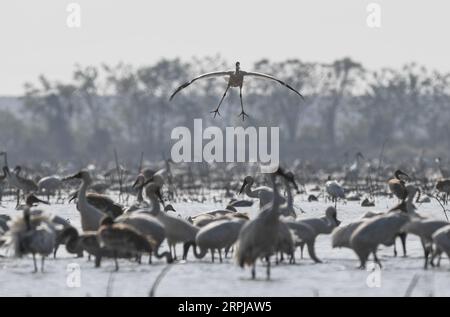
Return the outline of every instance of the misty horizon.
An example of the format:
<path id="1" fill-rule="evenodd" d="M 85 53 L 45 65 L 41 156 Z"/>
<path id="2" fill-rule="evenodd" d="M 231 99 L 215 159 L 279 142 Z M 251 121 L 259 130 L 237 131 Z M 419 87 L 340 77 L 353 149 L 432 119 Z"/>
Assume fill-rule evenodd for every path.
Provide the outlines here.
<path id="1" fill-rule="evenodd" d="M 450 71 L 447 59 L 450 54 L 450 46 L 442 38 L 444 31 L 450 29 L 450 21 L 446 16 L 450 9 L 450 3 L 440 1 L 439 5 L 416 1 L 377 1 L 381 7 L 381 28 L 371 28 L 367 26 L 367 5 L 372 2 L 352 0 L 341 3 L 323 0 L 312 2 L 283 0 L 275 6 L 258 0 L 258 10 L 254 10 L 254 1 L 241 2 L 233 0 L 220 7 L 205 0 L 198 0 L 195 6 L 178 0 L 143 2 L 136 1 L 128 2 L 89 1 L 83 0 L 77 1 L 81 9 L 81 28 L 69 28 L 66 24 L 68 2 L 49 0 L 34 2 L 21 1 L 2 3 L 0 13 L 0 36 L 3 48 L 0 68 L 5 75 L 0 76 L 0 95 L 20 95 L 23 91 L 23 84 L 34 79 L 41 74 L 56 80 L 69 81 L 74 64 L 99 66 L 102 62 L 112 65 L 121 61 L 137 67 L 153 64 L 163 58 L 172 59 L 179 57 L 184 60 L 216 55 L 218 51 L 230 64 L 238 59 L 247 70 L 252 63 L 264 58 L 274 61 L 297 59 L 304 61 L 328 63 L 344 57 L 349 57 L 371 69 L 394 68 L 413 62 L 444 72 Z"/>

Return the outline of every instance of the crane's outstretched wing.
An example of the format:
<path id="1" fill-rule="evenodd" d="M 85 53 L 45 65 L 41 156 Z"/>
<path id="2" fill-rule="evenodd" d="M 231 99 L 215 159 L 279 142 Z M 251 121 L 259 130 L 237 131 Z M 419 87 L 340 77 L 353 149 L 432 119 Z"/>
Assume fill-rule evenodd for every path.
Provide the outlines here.
<path id="1" fill-rule="evenodd" d="M 243 76 L 252 76 L 259 77 L 267 79 L 273 80 L 281 84 L 296 93 L 304 100 L 304 98 L 302 94 L 301 94 L 296 90 L 292 87 L 286 83 L 272 76 L 266 74 L 254 72 L 243 72 L 243 71 L 241 72 L 245 75 Z"/>
<path id="2" fill-rule="evenodd" d="M 231 71 L 227 71 L 225 72 L 214 72 L 203 74 L 195 78 L 190 81 L 185 83 L 176 89 L 174 93 L 171 95 L 170 100 L 172 100 L 177 93 L 183 89 L 187 87 L 194 82 L 198 80 L 203 78 L 214 77 L 224 76 L 229 75 L 231 75 L 235 72 Z"/>

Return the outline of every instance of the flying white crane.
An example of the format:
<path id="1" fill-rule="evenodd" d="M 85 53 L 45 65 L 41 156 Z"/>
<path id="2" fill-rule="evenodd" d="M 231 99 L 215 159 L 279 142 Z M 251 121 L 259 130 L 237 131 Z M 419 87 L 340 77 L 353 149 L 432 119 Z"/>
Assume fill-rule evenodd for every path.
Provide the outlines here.
<path id="1" fill-rule="evenodd" d="M 272 76 L 266 74 L 254 72 L 248 72 L 240 70 L 240 62 L 236 62 L 236 67 L 235 71 L 224 71 L 214 72 L 203 74 L 185 83 L 176 89 L 174 93 L 171 95 L 170 100 L 172 100 L 177 93 L 199 79 L 225 76 L 229 76 L 228 83 L 227 87 L 217 108 L 210 113 L 214 113 L 214 119 L 218 114 L 220 116 L 219 109 L 230 87 L 239 87 L 240 91 L 241 111 L 242 112 L 238 115 L 242 117 L 243 122 L 246 116 L 248 117 L 244 110 L 242 96 L 242 90 L 244 82 L 244 77 L 249 76 L 257 77 L 276 81 L 277 82 L 298 94 L 304 101 L 304 97 L 300 93 L 289 85 L 282 81 Z"/>

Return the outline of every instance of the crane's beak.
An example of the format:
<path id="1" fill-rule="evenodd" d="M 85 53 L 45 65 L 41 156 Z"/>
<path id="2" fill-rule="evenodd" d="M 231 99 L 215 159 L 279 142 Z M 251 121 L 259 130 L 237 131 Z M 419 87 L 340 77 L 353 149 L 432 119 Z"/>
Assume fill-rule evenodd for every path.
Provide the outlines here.
<path id="1" fill-rule="evenodd" d="M 139 187 L 143 187 L 146 182 L 141 182 L 141 177 L 137 177 L 137 178 L 133 185 L 132 186 L 133 189 L 135 189 Z"/>
<path id="2" fill-rule="evenodd" d="M 152 177 L 151 177 L 142 184 L 141 186 L 144 187 L 150 183 L 154 181 L 153 175 Z M 139 180 L 136 180 L 135 185 L 136 183 L 136 182 Z"/>
<path id="3" fill-rule="evenodd" d="M 73 179 L 77 179 L 81 178 L 81 172 L 78 172 L 78 173 L 68 176 L 62 179 L 62 181 L 68 181 Z"/>
<path id="4" fill-rule="evenodd" d="M 50 205 L 50 202 L 42 200 L 36 197 L 35 196 L 35 201 L 38 203 L 47 204 L 45 205 Z"/>
<path id="5" fill-rule="evenodd" d="M 408 181 L 412 179 L 410 178 L 409 175 L 402 171 L 399 171 L 399 174 L 405 176 L 408 180 Z"/>
<path id="6" fill-rule="evenodd" d="M 240 189 L 239 194 L 242 194 L 243 190 L 244 191 L 246 184 L 247 186 L 247 182 L 245 179 Z"/>
<path id="7" fill-rule="evenodd" d="M 74 192 L 76 193 L 71 194 L 69 197 L 68 203 L 71 203 L 76 197 L 77 199 L 78 193 L 79 192 Z"/>

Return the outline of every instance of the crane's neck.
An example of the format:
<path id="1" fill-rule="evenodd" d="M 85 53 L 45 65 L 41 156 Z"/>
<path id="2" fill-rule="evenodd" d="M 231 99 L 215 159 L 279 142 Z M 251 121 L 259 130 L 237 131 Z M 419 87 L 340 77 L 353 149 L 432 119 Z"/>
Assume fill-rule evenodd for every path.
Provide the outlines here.
<path id="1" fill-rule="evenodd" d="M 266 215 L 269 220 L 274 221 L 279 218 L 280 210 L 279 210 L 282 198 L 278 190 L 278 188 L 275 181 L 275 176 L 273 175 L 271 176 L 272 184 L 273 197 L 271 205 L 269 203 L 269 208 L 263 211 L 262 214 Z"/>
<path id="2" fill-rule="evenodd" d="M 86 195 L 87 188 L 91 183 L 90 179 L 86 179 L 82 178 L 82 183 L 79 189 L 77 199 L 78 197 L 77 209 L 79 210 L 81 217 L 81 222 L 83 231 L 97 231 L 100 224 L 100 220 L 103 218 L 104 214 L 94 206 L 88 203 Z"/>
<path id="3" fill-rule="evenodd" d="M 287 200 L 285 205 L 279 208 L 290 210 L 293 210 L 293 199 L 292 190 L 290 184 L 290 182 L 286 179 L 285 178 L 284 183 L 286 188 L 287 194 Z"/>
<path id="4" fill-rule="evenodd" d="M 8 165 L 7 156 L 7 152 L 5 152 L 4 155 L 4 166 L 9 169 Z"/>
<path id="5" fill-rule="evenodd" d="M 253 182 L 249 182 L 251 183 L 247 183 L 244 189 L 247 196 L 251 198 L 259 198 L 259 191 L 257 190 L 253 191 L 251 188 L 253 184 Z"/>
<path id="6" fill-rule="evenodd" d="M 87 203 L 86 193 L 89 183 L 87 180 L 83 179 L 82 178 L 82 182 L 78 191 L 77 200 L 78 198 L 78 203 L 81 204 Z"/>
<path id="7" fill-rule="evenodd" d="M 158 198 L 155 192 L 154 191 L 150 191 L 147 195 L 151 203 L 152 207 L 152 213 L 154 213 L 156 215 L 161 213 L 161 210 Z"/>

